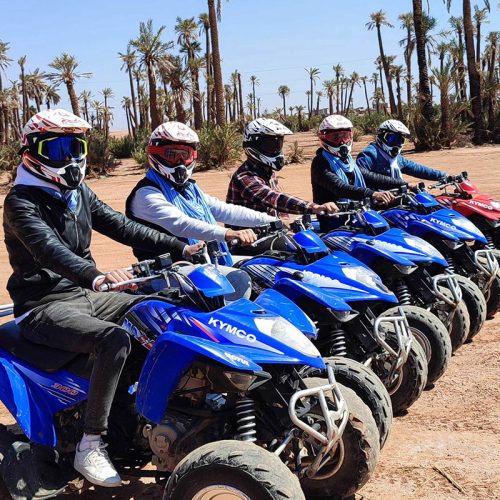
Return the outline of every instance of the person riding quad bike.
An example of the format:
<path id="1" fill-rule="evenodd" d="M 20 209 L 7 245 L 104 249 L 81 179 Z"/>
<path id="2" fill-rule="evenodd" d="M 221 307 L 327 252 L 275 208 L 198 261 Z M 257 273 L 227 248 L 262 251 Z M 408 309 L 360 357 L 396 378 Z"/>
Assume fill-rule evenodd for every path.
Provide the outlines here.
<path id="1" fill-rule="evenodd" d="M 232 261 L 228 245 L 236 240 L 243 246 L 252 244 L 257 238 L 252 229 L 235 230 L 218 225 L 218 222 L 249 228 L 270 223 L 277 218 L 248 208 L 226 203 L 203 192 L 192 176 L 196 163 L 199 138 L 195 131 L 184 124 L 177 122 L 168 122 L 162 124 L 152 132 L 147 148 L 149 168 L 145 176 L 133 189 L 126 201 L 126 214 L 130 219 L 174 236 L 192 244 L 198 241 L 218 241 L 222 255 L 219 259 L 219 269 L 231 282 L 236 290 L 234 297 L 228 296 L 229 300 L 250 293 L 249 278 L 244 272 L 231 268 Z M 134 247 L 134 254 L 140 260 L 152 257 L 151 252 L 146 252 L 140 247 Z"/>
<path id="2" fill-rule="evenodd" d="M 394 199 L 394 195 L 389 191 L 377 191 L 381 189 L 393 189 L 407 184 L 401 179 L 391 179 L 386 176 L 371 172 L 359 167 L 351 156 L 353 140 L 353 123 L 345 117 L 340 115 L 332 115 L 325 118 L 320 124 L 318 135 L 321 145 L 312 161 L 311 168 L 311 181 L 314 201 L 319 204 L 334 201 L 362 200 L 369 198 L 376 205 L 389 205 Z M 342 219 L 337 217 L 329 217 L 321 213 L 318 217 L 322 231 L 326 231 L 341 223 Z"/>
<path id="3" fill-rule="evenodd" d="M 124 268 L 105 273 L 98 270 L 90 252 L 92 228 L 121 243 L 147 250 L 154 249 L 158 254 L 170 252 L 173 259 L 188 259 L 200 246 L 191 247 L 175 238 L 133 222 L 101 201 L 84 182 L 88 142 L 85 134 L 92 128 L 86 121 L 62 109 L 40 111 L 28 121 L 22 131 L 22 160 L 13 186 L 5 198 L 3 223 L 6 245 L 13 272 L 8 281 L 7 288 L 14 304 L 14 316 L 23 336 L 30 341 L 64 351 L 92 354 L 94 358 L 83 429 L 84 434 L 76 449 L 73 467 L 90 482 L 105 487 L 120 486 L 121 480 L 109 458 L 101 438 L 107 429 L 109 412 L 121 372 L 131 347 L 129 333 L 115 323 L 138 296 L 100 292 L 101 287 L 127 280 L 133 276 Z M 117 292 L 136 285 L 117 286 Z"/>
<path id="4" fill-rule="evenodd" d="M 376 140 L 358 154 L 356 161 L 359 167 L 369 171 L 391 177 L 397 179 L 402 179 L 402 174 L 406 174 L 420 179 L 431 180 L 439 180 L 448 176 L 446 172 L 430 168 L 407 159 L 401 153 L 406 140 L 410 135 L 410 130 L 400 121 L 392 119 L 383 122 L 378 128 Z"/>
<path id="5" fill-rule="evenodd" d="M 244 206 L 260 212 L 266 212 L 270 215 L 286 220 L 289 214 L 312 214 L 327 213 L 332 214 L 338 211 L 337 206 L 330 201 L 321 204 L 308 201 L 281 191 L 278 181 L 277 174 L 285 164 L 283 149 L 284 136 L 293 134 L 289 129 L 274 119 L 258 118 L 247 125 L 244 131 L 243 146 L 247 159 L 233 174 L 229 185 L 226 199 L 227 203 Z M 243 250 L 246 255 L 249 250 L 257 254 L 265 249 L 258 246 L 253 249 L 247 248 Z"/>

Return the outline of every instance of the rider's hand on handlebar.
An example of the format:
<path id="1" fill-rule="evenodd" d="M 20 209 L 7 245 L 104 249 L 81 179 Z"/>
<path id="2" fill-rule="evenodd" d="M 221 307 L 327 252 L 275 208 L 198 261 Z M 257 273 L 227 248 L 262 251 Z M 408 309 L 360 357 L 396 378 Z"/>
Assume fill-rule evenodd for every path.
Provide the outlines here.
<path id="1" fill-rule="evenodd" d="M 205 246 L 205 242 L 199 242 L 192 245 L 190 245 L 186 246 L 183 251 L 183 257 L 187 260 L 191 261 L 194 254 L 198 252 Z"/>
<path id="2" fill-rule="evenodd" d="M 388 191 L 385 191 L 381 192 L 374 192 L 372 196 L 372 199 L 375 204 L 383 205 L 387 205 L 393 202 L 395 199 L 394 195 L 390 192 Z"/>
<path id="3" fill-rule="evenodd" d="M 339 210 L 336 204 L 332 202 L 328 202 L 321 205 L 314 204 L 312 208 L 313 213 L 322 215 L 325 214 L 333 214 L 338 212 Z"/>
<path id="4" fill-rule="evenodd" d="M 104 285 L 110 285 L 133 279 L 134 277 L 130 272 L 125 269 L 119 269 L 108 272 L 101 278 L 96 281 L 94 285 L 95 290 L 99 290 Z M 137 290 L 138 288 L 137 284 L 133 283 L 128 283 L 112 289 L 118 292 L 129 289 L 130 290 Z"/>
<path id="5" fill-rule="evenodd" d="M 422 183 L 408 183 L 407 186 L 409 190 L 415 193 L 418 193 L 420 189 L 420 184 Z"/>
<path id="6" fill-rule="evenodd" d="M 241 246 L 246 246 L 250 245 L 256 241 L 257 241 L 257 237 L 254 231 L 251 229 L 236 230 L 228 229 L 225 236 L 225 240 L 230 243 L 234 240 L 238 240 Z"/>

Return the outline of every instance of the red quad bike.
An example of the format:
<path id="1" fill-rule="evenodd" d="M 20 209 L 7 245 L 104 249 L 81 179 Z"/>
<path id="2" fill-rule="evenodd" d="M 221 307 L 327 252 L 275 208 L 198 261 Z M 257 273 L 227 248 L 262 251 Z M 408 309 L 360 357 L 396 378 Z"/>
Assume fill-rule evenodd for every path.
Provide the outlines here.
<path id="1" fill-rule="evenodd" d="M 442 204 L 458 212 L 469 219 L 481 230 L 489 242 L 488 247 L 495 251 L 496 257 L 500 262 L 500 201 L 497 201 L 489 195 L 481 193 L 478 188 L 468 177 L 468 173 L 465 171 L 456 176 L 450 176 L 428 187 L 431 189 L 439 189 L 445 192 L 436 196 L 436 200 Z M 497 276 L 491 287 L 490 298 L 488 302 L 488 317 L 491 318 L 500 308 L 500 277 Z M 448 188 L 453 188 L 452 193 Z"/>

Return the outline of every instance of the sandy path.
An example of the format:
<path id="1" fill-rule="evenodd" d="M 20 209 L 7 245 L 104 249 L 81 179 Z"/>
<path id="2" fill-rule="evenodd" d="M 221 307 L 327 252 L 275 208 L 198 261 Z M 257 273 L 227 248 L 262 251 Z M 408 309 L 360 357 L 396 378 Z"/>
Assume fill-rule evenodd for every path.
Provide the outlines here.
<path id="1" fill-rule="evenodd" d="M 498 336 L 500 322 L 498 318 L 488 322 L 474 343 L 466 345 L 454 356 L 449 370 L 432 391 L 426 391 L 407 415 L 396 419 L 389 439 L 374 477 L 361 491 L 359 497 L 372 500 L 408 498 L 431 499 L 500 498 L 500 343 Z M 467 170 L 482 189 L 500 199 L 500 181 L 499 177 L 500 147 L 488 146 L 481 148 L 471 148 L 410 155 L 412 159 L 455 173 Z M 88 181 L 90 185 L 102 199 L 118 210 L 123 210 L 125 197 L 140 178 L 142 172 L 136 169 L 131 161 L 127 161 L 109 178 Z M 148 499 L 161 498 L 161 488 L 135 480 L 115 492 L 87 490 L 84 494 L 67 496 L 82 499 Z M 127 265 L 134 260 L 129 250 L 96 233 L 93 244 L 93 253 L 101 269 Z M 284 167 L 281 181 L 284 189 L 304 197 L 310 197 L 309 164 L 306 160 L 303 164 Z M 224 198 L 231 171 L 201 173 L 196 176 L 200 184 L 208 193 Z M 4 287 L 10 271 L 4 247 L 0 251 L 0 303 L 9 301 Z M 299 140 L 309 158 L 317 147 L 312 134 L 300 134 Z M 451 475 L 466 492 L 462 493 L 433 468 L 435 466 Z M 6 422 L 12 418 L 5 409 L 0 408 L 1 422 Z M 357 151 L 363 144 L 356 144 Z"/>

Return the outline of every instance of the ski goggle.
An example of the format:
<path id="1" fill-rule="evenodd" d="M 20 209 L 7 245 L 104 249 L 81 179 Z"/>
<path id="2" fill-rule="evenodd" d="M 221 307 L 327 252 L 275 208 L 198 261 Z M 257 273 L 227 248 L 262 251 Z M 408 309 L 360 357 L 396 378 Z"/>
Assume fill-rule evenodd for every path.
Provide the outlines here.
<path id="1" fill-rule="evenodd" d="M 274 156 L 278 155 L 282 152 L 284 140 L 284 136 L 257 136 L 253 145 L 260 152 L 267 156 Z"/>
<path id="2" fill-rule="evenodd" d="M 177 144 L 169 144 L 165 145 L 148 145 L 147 149 L 148 153 L 159 157 L 166 161 L 168 165 L 174 166 L 183 165 L 188 166 L 197 159 L 197 150 L 192 146 Z"/>
<path id="3" fill-rule="evenodd" d="M 87 141 L 81 137 L 66 135 L 62 136 L 57 136 L 42 138 L 36 142 L 36 146 L 38 155 L 52 161 L 62 161 L 70 159 L 82 159 L 87 155 L 88 151 Z"/>
<path id="4" fill-rule="evenodd" d="M 406 140 L 406 139 L 403 134 L 392 132 L 386 132 L 382 134 L 382 139 L 385 143 L 386 144 L 391 147 L 399 147 L 403 146 Z"/>
<path id="5" fill-rule="evenodd" d="M 353 140 L 353 134 L 352 130 L 349 129 L 345 130 L 329 130 L 321 131 L 319 134 L 319 139 L 326 142 L 330 145 L 334 147 L 339 147 L 343 145 L 349 145 Z"/>

